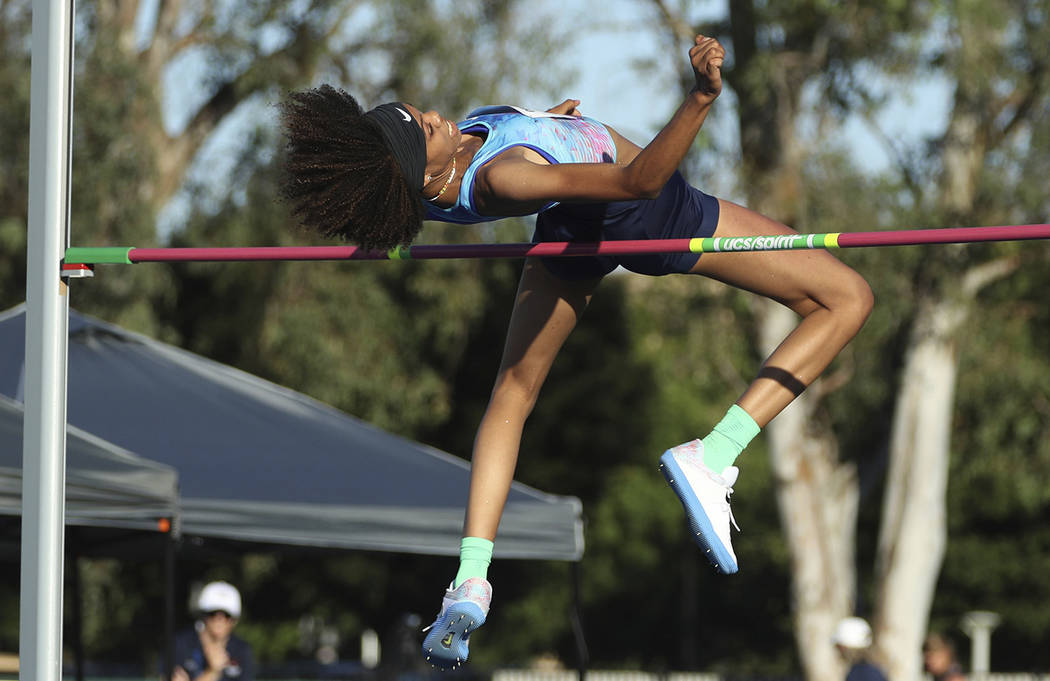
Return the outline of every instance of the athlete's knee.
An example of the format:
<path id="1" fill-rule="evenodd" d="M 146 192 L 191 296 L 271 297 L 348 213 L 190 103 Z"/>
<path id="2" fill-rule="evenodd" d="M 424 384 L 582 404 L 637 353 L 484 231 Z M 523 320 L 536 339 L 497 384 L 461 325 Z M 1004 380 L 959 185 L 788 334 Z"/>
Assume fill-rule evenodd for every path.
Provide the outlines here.
<path id="1" fill-rule="evenodd" d="M 543 379 L 538 373 L 518 364 L 500 371 L 493 388 L 492 399 L 514 407 L 526 415 L 530 413 L 538 398 Z"/>
<path id="2" fill-rule="evenodd" d="M 858 331 L 869 316 L 874 306 L 874 295 L 870 286 L 862 276 L 853 270 L 847 268 L 844 273 L 836 282 L 836 306 L 841 314 L 852 321 Z"/>

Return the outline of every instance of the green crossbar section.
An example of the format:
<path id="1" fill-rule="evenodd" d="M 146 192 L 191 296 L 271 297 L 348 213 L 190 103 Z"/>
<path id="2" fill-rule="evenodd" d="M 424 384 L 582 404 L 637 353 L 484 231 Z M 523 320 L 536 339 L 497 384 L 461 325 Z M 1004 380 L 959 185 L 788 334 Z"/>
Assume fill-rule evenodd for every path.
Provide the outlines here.
<path id="1" fill-rule="evenodd" d="M 69 263 L 110 264 L 133 264 L 129 257 L 132 247 L 71 247 L 66 249 L 65 260 Z"/>

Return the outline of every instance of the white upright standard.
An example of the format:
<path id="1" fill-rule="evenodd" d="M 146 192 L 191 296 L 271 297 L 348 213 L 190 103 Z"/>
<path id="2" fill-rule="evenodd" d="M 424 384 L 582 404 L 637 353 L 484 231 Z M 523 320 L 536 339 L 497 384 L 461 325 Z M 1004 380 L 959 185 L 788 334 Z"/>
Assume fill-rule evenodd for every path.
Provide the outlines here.
<path id="1" fill-rule="evenodd" d="M 61 681 L 63 588 L 66 389 L 68 354 L 68 291 L 61 279 L 60 262 L 68 242 L 68 200 L 69 196 L 72 28 L 73 0 L 33 0 L 29 176 L 24 397 L 23 464 L 19 678 L 25 681 Z"/>

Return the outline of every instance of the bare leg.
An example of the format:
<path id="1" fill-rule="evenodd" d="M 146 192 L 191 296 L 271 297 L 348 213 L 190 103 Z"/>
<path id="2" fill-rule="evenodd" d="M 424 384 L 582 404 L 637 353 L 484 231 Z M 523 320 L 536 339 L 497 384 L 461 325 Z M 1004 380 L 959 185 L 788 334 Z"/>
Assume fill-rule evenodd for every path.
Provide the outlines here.
<path id="1" fill-rule="evenodd" d="M 682 503 L 693 539 L 719 571 L 730 575 L 740 569 L 731 545 L 730 526 L 734 522 L 727 502 L 737 475 L 731 464 L 759 429 L 775 417 L 819 375 L 862 326 L 872 307 L 872 292 L 862 278 L 825 251 L 784 251 L 776 252 L 746 252 L 702 255 L 691 271 L 780 302 L 803 317 L 800 322 L 767 359 L 755 379 L 721 421 L 704 440 L 688 442 L 668 450 L 661 457 L 661 470 Z M 793 233 L 789 228 L 754 212 L 722 200 L 716 236 L 744 236 Z"/>
<path id="2" fill-rule="evenodd" d="M 525 265 L 507 335 L 502 362 L 487 409 L 479 427 L 473 450 L 470 488 L 464 531 L 465 536 L 494 540 L 512 481 L 525 421 L 535 404 L 541 387 L 560 349 L 585 309 L 600 279 L 577 282 L 566 281 L 551 275 L 538 260 L 528 259 Z"/>
<path id="3" fill-rule="evenodd" d="M 736 402 L 763 428 L 819 375 L 859 330 L 869 315 L 873 302 L 871 290 L 862 277 L 825 250 L 715 254 L 703 254 L 692 271 L 780 302 L 800 315 L 801 322 L 766 360 L 758 376 Z M 720 201 L 720 216 L 716 236 L 742 236 L 772 234 L 794 234 L 793 230 L 771 219 L 727 201 Z"/>

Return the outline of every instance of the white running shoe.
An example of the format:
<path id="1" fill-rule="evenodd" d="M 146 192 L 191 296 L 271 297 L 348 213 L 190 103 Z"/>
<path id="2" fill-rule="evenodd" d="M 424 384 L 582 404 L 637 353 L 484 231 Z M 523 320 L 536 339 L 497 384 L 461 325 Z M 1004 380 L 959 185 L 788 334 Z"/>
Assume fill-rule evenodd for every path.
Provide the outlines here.
<path id="1" fill-rule="evenodd" d="M 469 653 L 469 635 L 485 622 L 491 601 L 492 588 L 488 581 L 482 578 L 475 577 L 466 580 L 454 591 L 450 586 L 443 597 L 441 609 L 435 621 L 423 631 L 429 632 L 423 641 L 422 650 L 425 660 L 435 667 L 445 670 L 455 669 L 467 660 Z"/>
<path id="2" fill-rule="evenodd" d="M 694 540 L 704 551 L 705 555 L 720 572 L 731 575 L 739 570 L 736 557 L 731 544 L 730 524 L 739 531 L 728 502 L 740 470 L 734 466 L 728 467 L 721 475 L 714 472 L 703 463 L 703 443 L 699 439 L 667 450 L 661 457 L 660 469 L 679 498 L 684 507 Z"/>

